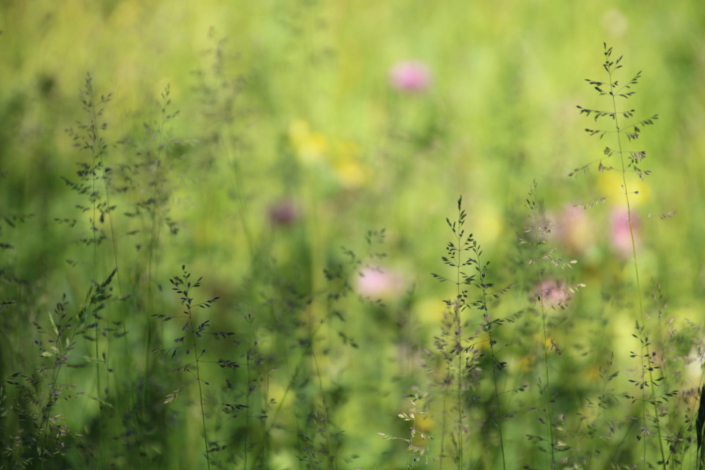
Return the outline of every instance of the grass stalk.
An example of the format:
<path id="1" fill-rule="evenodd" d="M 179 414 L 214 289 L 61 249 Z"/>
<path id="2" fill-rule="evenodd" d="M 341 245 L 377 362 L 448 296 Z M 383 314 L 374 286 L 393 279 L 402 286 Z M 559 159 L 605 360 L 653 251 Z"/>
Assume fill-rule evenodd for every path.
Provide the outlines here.
<path id="1" fill-rule="evenodd" d="M 555 461 L 554 441 L 553 432 L 553 419 L 552 415 L 550 377 L 548 363 L 548 336 L 546 322 L 547 316 L 545 312 L 543 280 L 543 272 L 539 267 L 539 285 L 541 290 L 539 299 L 540 301 L 542 320 L 544 344 L 544 362 L 545 380 L 546 384 L 545 389 L 547 408 L 549 421 L 548 426 L 549 426 L 550 448 L 551 462 L 549 468 L 553 468 Z"/>
<path id="2" fill-rule="evenodd" d="M 143 407 L 146 407 L 148 386 L 148 379 L 150 368 L 150 355 L 154 333 L 154 326 L 151 316 L 153 313 L 153 295 L 152 290 L 153 268 L 153 260 L 157 255 L 159 239 L 159 233 L 157 215 L 157 211 L 159 192 L 161 181 L 161 161 L 158 159 L 162 151 L 162 147 L 164 126 L 167 119 L 166 108 L 170 103 L 169 95 L 170 89 L 168 85 L 162 97 L 163 102 L 161 112 L 161 119 L 158 131 L 159 136 L 156 155 L 155 166 L 155 175 L 154 186 L 151 199 L 152 205 L 148 268 L 148 310 L 146 318 L 147 322 L 147 342 L 145 350 L 145 378 L 143 390 Z"/>
<path id="3" fill-rule="evenodd" d="M 97 279 L 96 273 L 97 269 L 97 244 L 96 235 L 97 229 L 96 224 L 97 196 L 95 187 L 96 173 L 96 146 L 99 142 L 97 132 L 97 122 L 93 97 L 92 79 L 90 74 L 87 79 L 86 90 L 88 102 L 88 106 L 91 111 L 91 124 L 89 128 L 91 143 L 90 141 L 91 157 L 91 185 L 92 215 L 91 226 L 93 250 L 93 282 Z M 99 413 L 99 421 L 97 427 L 97 432 L 99 460 L 98 467 L 102 466 L 103 459 L 102 444 L 101 427 L 103 420 L 103 409 L 101 401 L 100 357 L 99 346 L 100 331 L 98 317 L 95 316 L 96 320 L 95 339 L 96 383 L 96 397 L 100 400 L 98 401 Z"/>
<path id="4" fill-rule="evenodd" d="M 251 379 L 250 362 L 251 335 L 252 317 L 248 315 L 247 317 L 248 323 L 248 348 L 246 354 L 246 370 L 247 374 L 246 393 L 246 400 L 247 412 L 245 417 L 246 421 L 246 427 L 244 461 L 244 470 L 247 470 L 248 458 L 249 451 L 250 425 L 250 383 Z"/>
<path id="5" fill-rule="evenodd" d="M 132 391 L 134 390 L 132 368 L 131 362 L 132 362 L 128 339 L 127 336 L 128 332 L 126 326 L 127 315 L 123 317 L 122 323 L 125 349 L 125 360 L 127 364 L 128 377 L 130 388 L 130 392 L 128 395 L 128 401 L 131 407 L 132 399 Z M 108 218 L 111 234 L 111 242 L 114 262 L 117 270 L 118 292 L 121 299 L 124 298 L 120 276 L 117 244 L 111 212 L 110 210 L 108 212 Z M 107 183 L 104 179 L 106 196 L 106 205 L 110 208 L 110 201 L 108 193 L 108 187 Z M 108 337 L 108 360 L 110 356 L 110 334 Z M 101 155 L 101 165 L 105 168 L 103 161 Z M 109 326 L 110 324 L 110 315 L 109 317 Z"/>
<path id="6" fill-rule="evenodd" d="M 195 361 L 196 367 L 196 377 L 198 385 L 199 395 L 199 399 L 202 421 L 202 428 L 204 436 L 205 455 L 206 457 L 208 470 L 210 470 L 210 463 L 207 428 L 206 426 L 203 396 L 202 389 L 202 381 L 200 377 L 200 357 L 201 353 L 198 348 L 197 343 L 197 336 L 195 332 L 194 319 L 193 314 L 189 305 L 189 310 L 188 310 L 191 333 L 194 346 L 194 352 L 196 357 Z"/>
<path id="7" fill-rule="evenodd" d="M 227 156 L 230 164 L 232 166 L 235 179 L 237 205 L 238 209 L 238 217 L 240 221 L 247 245 L 251 261 L 254 266 L 255 258 L 254 248 L 252 238 L 246 219 L 246 205 L 243 193 L 243 184 L 240 166 L 240 162 L 237 155 L 233 156 L 231 151 L 225 141 L 224 131 L 221 131 L 219 138 L 223 150 Z"/>
<path id="8" fill-rule="evenodd" d="M 315 349 L 312 344 L 311 349 L 314 361 L 320 391 L 325 415 L 325 430 L 327 454 L 328 468 L 330 470 L 335 470 L 335 457 L 332 451 L 332 443 L 330 435 L 330 413 L 322 383 L 322 379 Z M 313 338 L 311 340 L 313 343 Z"/>
<path id="9" fill-rule="evenodd" d="M 493 364 L 493 378 L 495 393 L 495 398 L 498 416 L 497 422 L 500 438 L 500 447 L 502 459 L 503 470 L 506 470 L 506 460 L 504 446 L 504 439 L 502 427 L 502 415 L 497 374 L 497 370 L 498 364 L 494 349 L 494 344 L 495 342 L 492 335 L 492 330 L 493 326 L 490 320 L 490 316 L 487 304 L 487 286 L 485 282 L 485 273 L 481 263 L 481 257 L 478 252 L 477 261 L 477 265 L 481 271 L 481 277 L 480 284 L 483 296 L 483 303 L 482 308 L 487 316 L 488 328 L 488 333 Z"/>
<path id="10" fill-rule="evenodd" d="M 596 430 L 595 432 L 591 434 L 590 441 L 590 450 L 588 455 L 587 466 L 586 470 L 590 470 L 592 462 L 593 455 L 595 451 L 595 447 L 594 443 Z M 612 376 L 607 375 L 608 379 L 603 379 L 604 381 L 602 393 L 602 401 L 606 395 L 607 385 L 611 379 Z M 596 427 L 600 419 L 602 418 L 603 412 L 600 412 L 594 423 Z M 613 360 L 612 361 L 612 356 L 609 363 L 609 367 L 611 368 Z M 609 375 L 609 368 L 607 372 Z"/>
<path id="11" fill-rule="evenodd" d="M 114 263 L 117 271 L 118 291 L 120 298 L 123 298 L 122 284 L 120 276 L 117 244 L 112 216 L 112 211 L 110 203 L 110 197 L 105 164 L 103 156 L 105 152 L 100 148 L 98 155 L 103 173 L 103 177 L 106 207 L 111 236 L 111 244 Z M 126 317 L 122 320 L 123 334 L 125 338 L 125 359 L 127 364 L 128 376 L 130 387 L 130 392 L 128 395 L 128 403 L 131 408 L 132 398 L 133 382 L 131 362 L 131 355 L 127 336 L 126 321 Z M 110 336 L 108 333 L 108 343 L 106 355 L 106 368 L 109 371 L 111 345 Z M 97 127 L 97 116 L 95 110 L 95 106 L 92 106 L 92 122 L 94 131 Z M 108 308 L 108 326 L 112 326 L 111 317 L 111 307 L 109 303 Z M 103 97 L 100 102 L 108 102 Z"/>
<path id="12" fill-rule="evenodd" d="M 300 373 L 306 363 L 306 359 L 313 348 L 313 341 L 308 341 L 300 359 L 291 378 L 288 382 L 283 395 L 269 423 L 265 429 L 265 434 L 268 434 L 274 427 L 277 423 L 279 416 L 287 397 Z M 253 462 L 257 462 L 264 453 L 265 449 L 264 445 L 260 445 L 258 454 L 254 458 Z M 320 323 L 311 333 L 311 337 L 315 337 L 317 333 L 322 327 L 324 323 Z"/>
<path id="13" fill-rule="evenodd" d="M 457 344 L 455 349 L 458 355 L 457 362 L 457 395 L 458 421 L 457 425 L 459 453 L 458 458 L 458 470 L 462 470 L 464 466 L 463 463 L 464 458 L 463 439 L 463 413 L 462 386 L 463 381 L 462 372 L 462 353 L 463 355 L 462 340 L 461 303 L 463 300 L 461 293 L 461 267 L 463 263 L 462 256 L 462 238 L 463 232 L 459 227 L 456 233 L 457 246 L 456 253 L 456 280 L 457 292 L 456 301 L 454 305 L 457 325 L 456 338 Z M 459 213 L 458 224 L 462 226 L 463 215 L 461 211 L 460 202 L 458 205 Z"/>
<path id="14" fill-rule="evenodd" d="M 632 257 L 637 287 L 638 302 L 640 318 L 645 329 L 646 327 L 646 319 L 643 307 L 642 296 L 636 250 L 628 186 L 626 176 L 626 168 L 622 148 L 621 135 L 623 131 L 620 129 L 615 96 L 614 83 L 612 79 L 612 71 L 609 66 L 607 69 L 610 81 L 610 95 L 612 99 L 615 125 L 618 143 L 619 153 L 622 170 L 622 178 L 627 211 L 630 234 L 632 253 Z M 654 411 L 654 420 L 656 425 L 662 466 L 666 470 L 667 466 L 663 445 L 659 414 L 653 377 L 653 368 L 650 364 L 651 358 L 648 341 L 643 343 L 646 355 L 649 359 L 648 371 L 651 395 L 651 399 Z M 644 356 L 642 353 L 642 363 Z M 643 425 L 646 426 L 646 420 Z M 646 461 L 644 464 L 646 469 Z"/>
<path id="15" fill-rule="evenodd" d="M 443 402 L 442 421 L 441 440 L 440 444 L 439 469 L 443 470 L 443 463 L 445 438 L 447 425 L 446 421 L 447 399 L 446 392 L 446 388 L 444 384 L 443 389 Z M 448 365 L 447 368 L 447 377 L 450 377 L 450 370 Z"/>

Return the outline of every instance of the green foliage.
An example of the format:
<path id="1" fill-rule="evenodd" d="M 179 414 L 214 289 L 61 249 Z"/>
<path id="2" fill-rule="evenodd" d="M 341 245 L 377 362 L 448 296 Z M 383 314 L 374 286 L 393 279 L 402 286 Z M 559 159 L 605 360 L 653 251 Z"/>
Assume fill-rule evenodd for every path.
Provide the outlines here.
<path id="1" fill-rule="evenodd" d="M 0 5 L 0 376 L 0 469 L 133 468 L 333 469 L 458 468 L 497 469 L 700 468 L 703 460 L 703 315 L 698 306 L 703 293 L 702 199 L 701 76 L 702 9 L 696 1 L 660 6 L 554 3 L 545 9 L 531 2 L 495 9 L 453 0 L 446 5 L 392 1 L 371 5 L 340 2 L 144 4 L 127 0 L 116 2 Z M 574 113 L 580 74 L 595 69 L 593 46 L 607 36 L 647 70 L 620 77 L 629 67 L 605 45 L 603 68 L 587 82 L 598 94 Z M 587 141 L 577 121 L 588 117 Z"/>

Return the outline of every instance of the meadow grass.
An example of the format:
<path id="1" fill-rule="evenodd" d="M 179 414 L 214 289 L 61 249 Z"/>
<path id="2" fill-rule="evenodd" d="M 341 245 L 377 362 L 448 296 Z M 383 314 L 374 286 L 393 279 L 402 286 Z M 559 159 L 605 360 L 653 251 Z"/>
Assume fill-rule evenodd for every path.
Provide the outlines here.
<path id="1" fill-rule="evenodd" d="M 579 113 L 607 126 L 585 130 L 607 144 L 600 159 L 573 169 L 574 191 L 551 171 L 535 175 L 521 148 L 506 148 L 493 130 L 490 143 L 466 143 L 453 125 L 454 103 L 435 94 L 447 78 L 422 61 L 403 61 L 390 69 L 390 80 L 376 102 L 385 118 L 349 133 L 329 121 L 310 89 L 326 90 L 335 58 L 318 5 L 305 3 L 295 9 L 282 26 L 300 54 L 289 57 L 308 85 L 286 110 L 269 80 L 292 80 L 246 66 L 212 30 L 206 68 L 194 73 L 190 84 L 167 85 L 157 100 L 98 93 L 104 85 L 90 73 L 83 80 L 76 123 L 66 131 L 72 167 L 60 186 L 33 190 L 40 195 L 8 197 L 0 211 L 3 336 L 0 399 L 1 468 L 88 468 L 383 469 L 428 467 L 441 469 L 694 468 L 703 465 L 702 318 L 692 311 L 695 288 L 669 312 L 663 291 L 683 294 L 672 278 L 679 251 L 659 238 L 678 213 L 674 209 L 646 212 L 638 201 L 656 174 L 645 168 L 646 148 L 659 145 L 640 136 L 659 116 L 639 114 L 621 104 L 632 97 L 642 72 L 626 83 L 616 76 L 623 65 L 605 44 L 604 79 L 587 81 L 608 104 L 579 108 Z M 17 165 L 3 168 L 1 181 L 20 186 L 56 179 L 67 166 L 49 162 L 28 175 Z M 446 219 L 451 238 L 437 267 L 436 247 L 443 245 L 443 215 L 452 207 L 445 186 L 461 193 L 454 216 Z M 451 157 L 454 152 L 474 154 L 473 145 L 498 155 L 513 154 L 512 164 Z M 523 210 L 517 194 L 492 190 L 495 178 L 526 188 L 534 175 Z M 491 125 L 519 129 L 526 116 L 497 113 Z M 22 110 L 18 135 L 2 134 L 19 149 L 32 125 Z M 609 236 L 598 239 L 590 227 L 610 219 Z M 645 305 L 645 271 L 653 278 L 653 305 Z M 52 102 L 52 84 L 42 81 L 37 101 Z M 131 115 L 114 108 L 119 100 L 135 100 Z M 552 119 L 530 124 L 551 135 Z M 185 106 L 188 112 L 173 111 L 173 95 Z M 333 99 L 362 111 L 346 95 Z M 517 83 L 505 76 L 508 94 Z M 192 281 L 190 269 L 205 276 Z"/>

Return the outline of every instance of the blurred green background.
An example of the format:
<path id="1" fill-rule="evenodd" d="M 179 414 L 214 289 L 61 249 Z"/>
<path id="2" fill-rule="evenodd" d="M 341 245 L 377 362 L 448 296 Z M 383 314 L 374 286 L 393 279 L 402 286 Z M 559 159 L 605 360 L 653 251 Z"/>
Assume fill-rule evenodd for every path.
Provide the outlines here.
<path id="1" fill-rule="evenodd" d="M 283 401 L 281 427 L 271 430 L 268 466 L 278 469 L 299 468 L 296 426 L 307 420 L 295 410 L 316 406 L 316 386 L 336 405 L 332 428 L 344 433 L 337 454 L 340 468 L 403 468 L 409 462 L 403 442 L 382 440 L 378 433 L 408 436 L 408 426 L 396 416 L 407 411 L 410 386 L 425 387 L 429 379 L 418 365 L 432 346 L 447 298 L 454 294 L 453 286 L 436 283 L 429 273 L 444 270 L 440 260 L 450 235 L 444 218 L 455 218 L 458 194 L 469 214 L 466 226 L 484 247 L 496 285 L 516 285 L 494 311 L 501 318 L 530 306 L 535 274 L 522 271 L 515 241 L 524 226 L 524 201 L 532 179 L 554 229 L 550 239 L 564 258 L 578 261 L 574 269 L 550 278 L 586 284 L 552 334 L 565 352 L 551 359 L 562 414 L 585 412 L 584 399 L 600 393 L 598 368 L 614 351 L 616 371 L 636 367 L 629 357 L 634 319 L 633 269 L 624 240 L 624 206 L 619 173 L 591 171 L 569 179 L 568 172 L 599 158 L 612 137 L 590 138 L 582 129 L 596 126 L 575 107 L 608 108 L 612 103 L 598 96 L 583 79 L 604 80 L 603 41 L 625 57 L 621 83 L 644 70 L 635 95 L 626 104 L 638 117 L 660 116 L 630 148 L 648 152 L 643 167 L 654 172 L 643 181 L 630 174 L 641 276 L 647 302 L 651 286 L 660 282 L 674 329 L 699 332 L 705 289 L 705 194 L 701 188 L 705 172 L 705 4 L 699 1 L 659 2 L 471 1 L 330 1 L 38 1 L 0 4 L 0 215 L 33 214 L 24 224 L 2 225 L 2 232 L 3 299 L 20 300 L 3 308 L 2 376 L 35 366 L 33 321 L 47 323 L 46 314 L 64 293 L 79 305 L 92 279 L 103 280 L 115 265 L 113 245 L 121 261 L 120 290 L 137 300 L 116 310 L 128 324 L 133 379 L 145 375 L 145 315 L 180 311 L 167 283 L 186 264 L 195 277 L 204 276 L 202 299 L 222 297 L 211 312 L 213 323 L 236 333 L 239 344 L 217 349 L 241 362 L 257 337 L 264 399 Z M 100 225 L 109 238 L 94 251 L 76 242 L 91 235 L 89 215 L 75 208 L 84 202 L 61 178 L 75 179 L 76 163 L 90 161 L 90 153 L 74 147 L 66 130 L 87 119 L 78 95 L 90 71 L 96 95 L 113 93 L 104 108 L 106 165 L 112 169 L 113 239 L 107 221 Z M 507 399 L 507 407 L 518 416 L 508 438 L 509 467 L 517 468 L 545 460 L 524 435 L 535 434 L 535 418 L 523 417 L 538 398 L 531 345 L 541 347 L 540 339 L 507 327 L 500 342 L 508 370 L 501 387 L 507 390 L 526 381 L 530 390 Z M 204 468 L 197 407 L 184 404 L 166 439 L 149 445 L 147 468 Z M 327 319 L 317 333 L 318 373 L 289 396 L 287 384 L 305 352 L 286 348 L 320 319 Z M 165 178 L 154 264 L 149 275 L 150 216 L 124 217 L 154 191 L 150 175 L 159 170 Z M 264 312 L 287 306 L 283 285 L 289 282 L 313 300 L 289 329 L 278 331 Z M 680 381 L 692 388 L 700 383 L 698 338 L 676 351 Z M 411 61 L 429 76 L 417 91 L 394 83 L 394 67 Z M 78 411 L 61 410 L 71 426 L 88 435 L 98 403 L 87 399 Z M 346 261 L 341 245 L 365 260 L 340 279 L 329 281 L 323 271 Z M 480 468 L 497 468 L 494 437 L 470 452 Z M 79 388 L 95 394 L 93 368 L 66 372 Z M 168 84 L 176 119 L 161 125 L 161 95 Z M 114 354 L 114 388 L 127 387 L 124 359 Z M 126 170 L 146 155 L 161 159 L 161 169 Z M 468 440 L 476 440 L 485 415 L 472 411 Z M 246 438 L 221 423 L 208 425 L 240 445 Z M 367 248 L 366 233 L 386 228 L 384 245 Z M 342 300 L 325 297 L 347 279 L 353 292 Z M 158 336 L 167 348 L 179 325 L 165 325 Z M 331 310 L 344 310 L 346 322 L 332 323 Z M 606 202 L 588 210 L 572 207 L 604 198 Z M 368 250 L 386 252 L 386 258 L 364 258 Z M 120 433 L 118 417 L 102 431 Z M 357 294 L 383 301 L 383 305 L 357 300 Z M 632 432 L 621 452 L 638 444 Z M 630 390 L 622 374 L 616 390 Z M 247 383 L 240 368 L 232 380 Z M 72 228 L 55 220 L 77 220 Z M 77 469 L 78 456 L 65 457 Z M 353 337 L 357 348 L 342 343 Z M 438 418 L 427 429 L 438 431 Z"/>

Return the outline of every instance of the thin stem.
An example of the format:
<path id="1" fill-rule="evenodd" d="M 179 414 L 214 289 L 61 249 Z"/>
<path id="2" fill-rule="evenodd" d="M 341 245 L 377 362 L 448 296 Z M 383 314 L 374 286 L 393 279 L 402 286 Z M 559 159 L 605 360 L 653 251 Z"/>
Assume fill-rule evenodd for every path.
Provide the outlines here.
<path id="1" fill-rule="evenodd" d="M 60 361 L 58 365 L 55 368 L 51 383 L 52 389 L 48 398 L 46 408 L 40 428 L 44 428 L 43 444 L 41 449 L 39 450 L 41 461 L 42 459 L 41 469 L 44 470 L 44 463 L 46 459 L 41 458 L 41 453 L 45 450 L 48 430 L 50 420 L 49 419 L 49 410 L 57 400 L 55 397 L 55 385 L 62 367 L 65 361 Z M 67 344 L 71 345 L 79 328 L 78 325 L 72 329 L 71 338 Z M 63 357 L 66 348 L 61 346 L 62 342 L 57 340 L 56 342 L 62 349 L 62 355 Z"/>
<path id="2" fill-rule="evenodd" d="M 459 416 L 458 427 L 459 455 L 459 462 L 458 469 L 461 470 L 463 467 L 463 417 L 462 394 L 462 373 L 461 356 L 459 352 L 457 362 L 458 372 L 457 383 L 458 381 L 457 390 L 457 404 Z"/>
<path id="3" fill-rule="evenodd" d="M 440 455 L 439 459 L 440 461 L 439 470 L 443 470 L 444 445 L 446 430 L 446 420 L 447 398 L 446 393 L 445 386 L 443 386 L 443 402 L 442 423 L 442 427 L 440 449 Z M 450 369 L 448 364 L 447 367 L 447 372 L 446 376 L 449 377 L 450 375 Z"/>
<path id="4" fill-rule="evenodd" d="M 309 353 L 314 348 L 313 340 L 322 327 L 327 323 L 320 321 L 314 329 L 311 323 L 310 334 L 311 340 L 306 342 L 302 355 L 284 391 L 282 398 L 278 400 L 278 404 L 272 416 L 267 421 L 268 423 L 264 431 L 267 435 L 276 425 L 281 411 L 288 395 L 291 391 L 299 374 L 306 363 Z M 253 463 L 258 461 L 265 451 L 265 445 L 260 445 L 257 453 L 254 458 Z M 351 273 L 355 270 L 355 264 L 351 269 L 342 276 L 342 278 L 348 278 Z M 321 294 L 329 293 L 329 291 L 320 291 Z M 445 423 L 444 430 L 445 432 Z M 444 412 L 445 415 L 445 407 Z"/>
<path id="5" fill-rule="evenodd" d="M 292 388 L 299 373 L 303 367 L 309 352 L 313 347 L 313 341 L 308 341 L 301 358 L 291 378 L 288 383 L 281 400 L 279 400 L 278 406 L 264 432 L 267 433 L 273 429 L 277 422 L 280 413 L 288 395 Z M 260 445 L 258 454 L 254 457 L 254 462 L 258 461 L 264 452 L 265 447 Z M 322 327 L 324 323 L 320 323 L 312 332 L 311 335 L 312 339 Z"/>
<path id="6" fill-rule="evenodd" d="M 696 461 L 695 463 L 697 470 L 700 470 L 702 467 L 703 460 L 700 453 L 703 450 L 696 447 L 695 457 Z M 698 405 L 700 405 L 700 401 L 703 397 L 703 379 L 705 378 L 701 367 L 701 374 L 697 390 L 700 390 L 700 395 L 698 401 Z M 691 407 L 687 422 L 691 423 L 694 422 L 695 406 Z M 700 435 L 703 430 L 698 427 L 697 422 L 695 427 L 696 431 L 696 440 L 698 435 Z M 681 468 L 682 470 L 685 458 L 681 459 Z M 692 462 L 689 468 L 693 468 Z M 694 460 L 691 456 L 691 462 Z"/>
<path id="7" fill-rule="evenodd" d="M 590 451 L 588 455 L 587 469 L 585 470 L 590 470 L 591 466 L 592 459 L 594 451 L 594 443 L 596 430 L 592 434 L 590 438 Z M 610 379 L 604 380 L 603 387 L 602 396 L 601 400 L 603 400 L 606 394 L 606 387 Z M 600 412 L 594 423 L 595 428 L 604 413 Z M 609 367 L 607 370 L 607 375 L 611 369 L 612 364 L 613 360 L 613 356 L 612 356 L 609 363 Z M 603 401 L 603 406 L 606 406 Z M 603 409 L 602 406 L 599 408 Z M 605 376 L 608 377 L 608 375 Z"/>
<path id="8" fill-rule="evenodd" d="M 110 202 L 108 188 L 107 177 L 105 174 L 105 166 L 103 158 L 103 151 L 99 152 L 100 163 L 104 173 L 103 177 L 107 211 L 111 234 L 111 241 L 114 261 L 117 271 L 116 275 L 118 282 L 118 291 L 121 298 L 123 297 L 122 286 L 119 267 L 117 249 L 117 243 L 112 219 Z M 125 354 L 128 371 L 128 376 L 130 387 L 130 392 L 128 396 L 129 405 L 131 406 L 133 386 L 130 349 L 127 337 L 126 318 L 123 318 L 122 324 L 123 328 L 123 335 L 125 339 Z M 109 371 L 110 345 L 110 335 L 108 335 L 108 347 L 106 364 Z M 109 318 L 108 323 L 111 326 L 110 317 L 110 305 L 108 305 Z M 96 120 L 95 111 L 94 114 L 94 126 Z"/>
<path id="9" fill-rule="evenodd" d="M 125 338 L 125 355 L 127 364 L 130 389 L 131 393 L 128 394 L 128 399 L 131 403 L 132 397 L 132 390 L 134 390 L 132 369 L 131 364 L 131 356 L 129 344 L 127 337 L 128 332 L 126 328 L 126 315 L 125 315 L 122 322 L 123 330 L 123 335 Z M 117 243 L 115 239 L 115 233 L 111 214 L 108 211 L 108 216 L 110 227 L 114 261 L 117 269 L 118 291 L 121 298 L 123 298 L 122 283 L 121 283 L 119 266 L 117 252 Z M 106 195 L 106 204 L 110 207 L 109 200 L 107 194 L 107 181 L 105 185 Z"/>
<path id="10" fill-rule="evenodd" d="M 247 408 L 246 419 L 245 451 L 244 462 L 244 470 L 247 470 L 247 465 L 249 449 L 250 425 L 249 426 L 250 418 L 249 404 L 250 402 L 250 383 L 251 379 L 250 372 L 250 362 L 251 328 L 252 324 L 250 316 L 248 317 L 248 348 L 246 354 L 247 384 L 246 382 L 246 404 Z"/>
<path id="11" fill-rule="evenodd" d="M 313 345 L 311 349 L 313 357 L 319 384 L 319 387 L 322 398 L 325 415 L 325 430 L 327 445 L 327 451 L 328 469 L 333 470 L 335 467 L 335 458 L 332 452 L 331 440 L 330 433 L 329 410 L 322 384 L 322 380 L 315 350 Z M 311 341 L 313 342 L 313 337 Z"/>
<path id="12" fill-rule="evenodd" d="M 486 288 L 484 270 L 481 266 L 480 254 L 478 252 L 477 265 L 481 270 L 481 286 L 483 297 L 483 305 L 486 316 L 487 314 L 488 332 L 490 342 L 490 346 L 493 362 L 493 378 L 495 391 L 495 395 L 498 417 L 497 424 L 499 429 L 501 453 L 502 455 L 503 470 L 506 470 L 506 463 L 503 439 L 502 420 L 502 414 L 499 394 L 499 390 L 497 376 L 497 361 L 494 349 L 494 341 L 492 335 L 492 325 L 487 305 Z"/>
<path id="13" fill-rule="evenodd" d="M 238 214 L 245 237 L 252 264 L 255 260 L 254 249 L 252 239 L 245 217 L 246 210 L 246 206 L 243 194 L 243 185 L 240 168 L 240 164 L 236 157 L 232 156 L 230 151 L 226 145 L 222 133 L 220 140 L 222 146 L 230 161 L 234 172 L 237 198 Z"/>
<path id="14" fill-rule="evenodd" d="M 43 470 L 45 459 L 41 456 L 46 447 L 47 433 L 49 428 L 50 422 L 49 412 L 51 408 L 58 400 L 60 389 L 57 389 L 56 384 L 62 367 L 68 360 L 68 354 L 73 347 L 76 334 L 78 334 L 81 326 L 85 325 L 85 318 L 88 314 L 89 308 L 94 305 L 99 291 L 107 286 L 107 280 L 103 285 L 93 281 L 97 294 L 93 294 L 93 288 L 89 289 L 85 302 L 80 308 L 76 316 L 76 324 L 71 329 L 71 335 L 66 344 L 62 346 L 63 341 L 58 341 L 59 337 L 58 332 L 55 343 L 59 346 L 61 353 L 56 355 L 57 359 L 54 365 L 51 387 L 45 410 L 42 414 L 42 421 L 38 429 L 44 429 L 43 443 L 40 449 L 38 449 L 39 456 L 42 461 L 41 467 Z M 67 328 L 63 325 L 60 331 L 63 331 Z M 81 334 L 85 333 L 84 329 Z"/>
<path id="15" fill-rule="evenodd" d="M 149 310 L 147 314 L 147 342 L 145 350 L 145 377 L 143 391 L 143 407 L 147 406 L 147 399 L 149 368 L 149 362 L 152 343 L 154 326 L 151 317 L 153 311 L 152 278 L 153 268 L 152 270 L 153 259 L 156 255 L 156 244 L 159 241 L 154 231 L 158 232 L 157 225 L 157 199 L 161 182 L 160 177 L 161 162 L 159 161 L 159 157 L 162 147 L 162 138 L 166 111 L 164 106 L 162 109 L 162 117 L 159 129 L 159 137 L 156 162 L 154 187 L 151 200 L 152 204 L 152 212 L 148 267 L 148 306 Z"/>
<path id="16" fill-rule="evenodd" d="M 636 252 L 636 248 L 631 213 L 628 188 L 626 178 L 625 165 L 622 151 L 621 136 L 621 132 L 617 115 L 617 110 L 612 77 L 611 68 L 608 68 L 611 89 L 610 94 L 612 98 L 614 112 L 615 126 L 617 130 L 617 136 L 623 173 L 623 181 L 630 233 L 634 269 L 636 278 L 639 309 L 643 327 L 646 328 L 646 320 L 644 312 L 642 298 Z M 667 470 L 666 461 L 661 434 L 659 414 L 653 378 L 653 368 L 650 364 L 651 359 L 648 341 L 643 343 L 649 362 L 648 370 L 651 393 L 651 398 L 654 410 L 654 418 L 657 430 L 660 451 L 664 470 Z M 646 426 L 645 420 L 643 425 Z"/>
<path id="17" fill-rule="evenodd" d="M 199 361 L 200 351 L 198 350 L 193 318 L 190 307 L 189 309 L 189 320 L 191 328 L 192 339 L 194 346 L 194 351 L 196 355 L 196 375 L 199 392 L 199 397 L 202 419 L 202 427 L 204 435 L 205 454 L 206 456 L 208 469 L 210 470 L 210 463 L 207 433 L 203 400 L 201 379 L 200 378 L 200 372 Z"/>
<path id="18" fill-rule="evenodd" d="M 456 334 L 457 340 L 456 351 L 458 355 L 457 364 L 458 369 L 457 384 L 457 404 L 459 416 L 458 426 L 459 455 L 458 469 L 462 470 L 464 453 L 463 444 L 463 414 L 462 391 L 462 351 L 463 353 L 462 342 L 461 301 L 462 302 L 460 283 L 462 259 L 461 255 L 462 251 L 461 241 L 462 235 L 462 214 L 459 212 L 457 235 L 456 258 L 457 277 L 456 281 L 457 291 L 456 304 L 455 302 L 457 329 Z"/>
<path id="19" fill-rule="evenodd" d="M 89 104 L 92 114 L 92 120 L 90 128 L 89 126 L 92 141 L 90 146 L 92 154 L 92 163 L 91 174 L 92 186 L 91 197 L 93 204 L 93 217 L 91 222 L 91 226 L 93 247 L 93 280 L 97 279 L 96 272 L 97 257 L 96 226 L 96 194 L 95 190 L 96 170 L 95 161 L 97 157 L 95 147 L 98 142 L 96 123 L 95 105 L 93 101 L 92 85 L 89 81 L 87 88 Z M 96 395 L 100 400 L 101 392 L 100 365 L 99 344 L 100 330 L 98 326 L 98 318 L 96 315 L 95 353 L 96 365 Z M 98 467 L 102 466 L 103 458 L 102 449 L 101 428 L 103 413 L 103 409 L 101 401 L 98 401 L 100 419 L 97 426 L 99 459 Z"/>
<path id="20" fill-rule="evenodd" d="M 555 462 L 554 447 L 552 410 L 551 401 L 550 378 L 548 364 L 548 347 L 547 345 L 548 339 L 546 323 L 546 316 L 544 304 L 543 273 L 541 269 L 539 269 L 540 293 L 540 301 L 543 325 L 544 349 L 544 362 L 545 374 L 546 388 L 545 388 L 547 407 L 549 418 L 549 434 L 550 438 L 551 460 L 550 468 L 553 468 Z"/>

